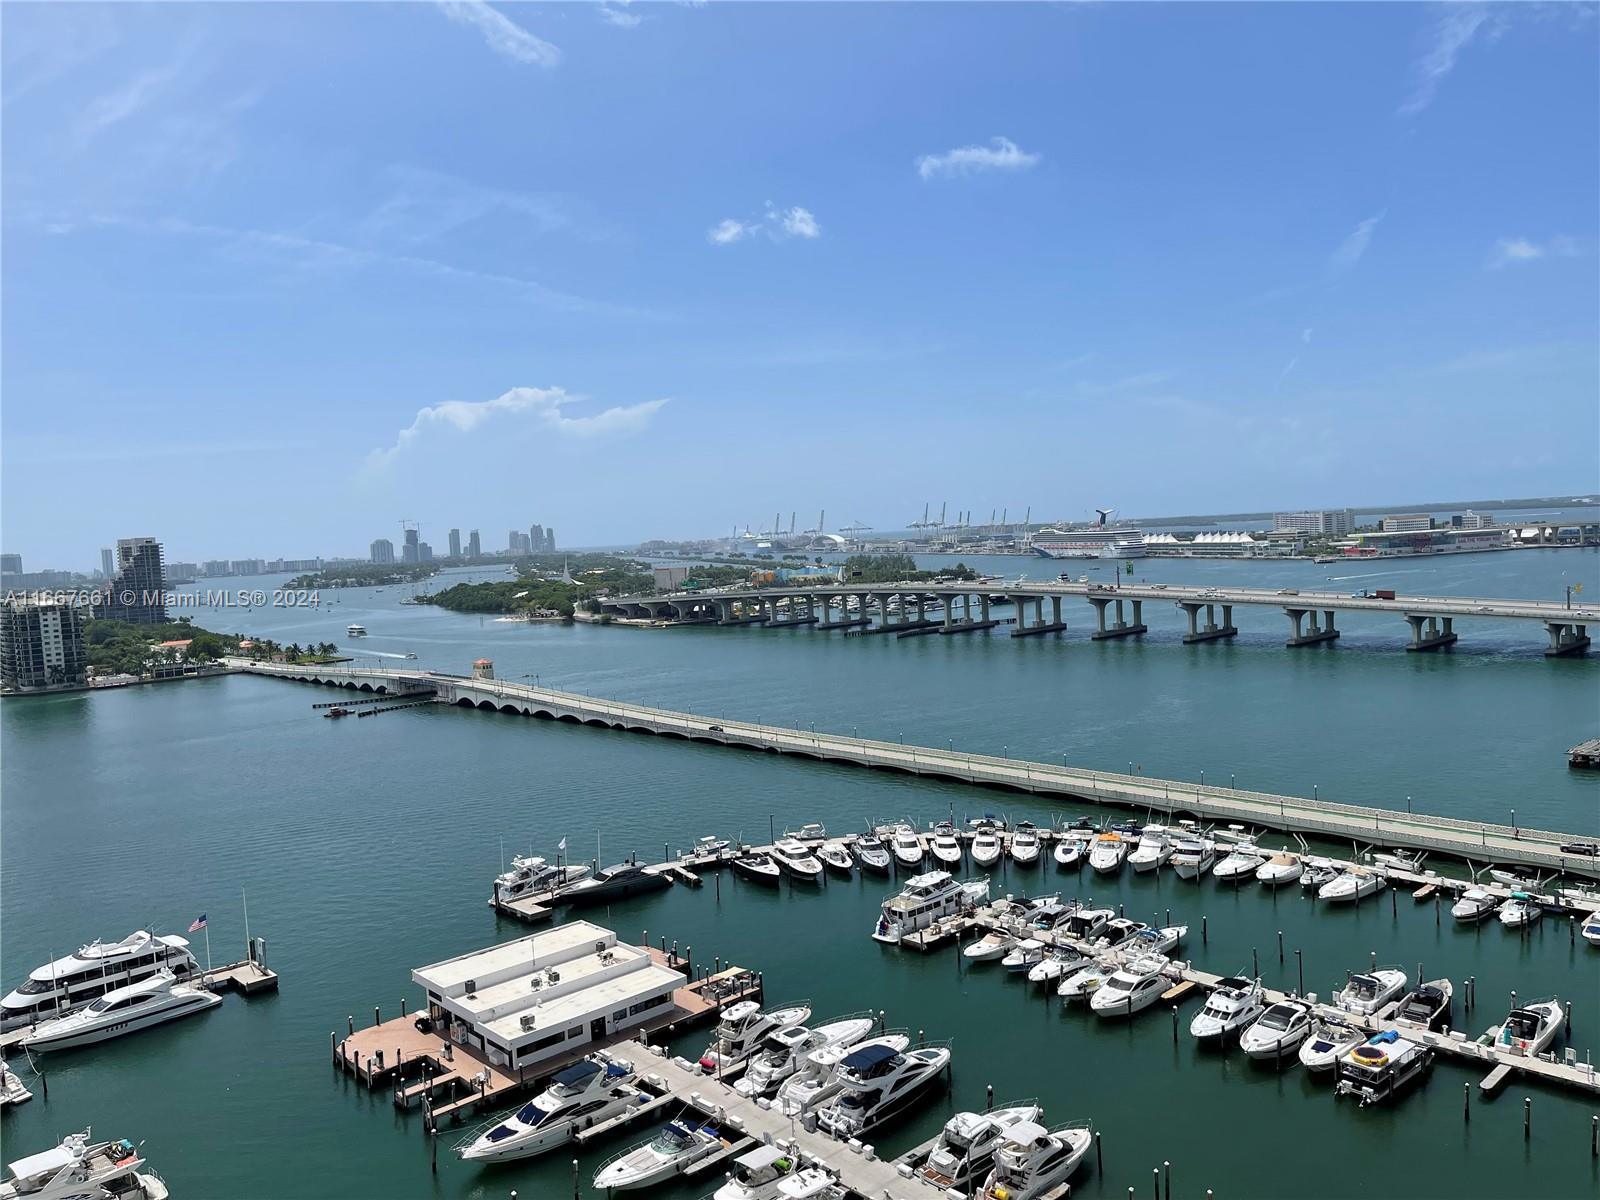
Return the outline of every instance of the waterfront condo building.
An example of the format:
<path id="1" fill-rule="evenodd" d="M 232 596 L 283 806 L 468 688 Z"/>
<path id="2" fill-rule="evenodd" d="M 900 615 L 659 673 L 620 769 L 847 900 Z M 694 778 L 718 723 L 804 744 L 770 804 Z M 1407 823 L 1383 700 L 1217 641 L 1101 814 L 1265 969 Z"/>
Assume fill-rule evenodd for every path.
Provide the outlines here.
<path id="1" fill-rule="evenodd" d="M 481 557 L 481 542 L 478 530 L 472 530 L 469 534 L 467 549 L 467 557 L 474 560 Z"/>
<path id="2" fill-rule="evenodd" d="M 461 557 L 462 547 L 460 532 L 459 528 L 453 528 L 449 531 L 448 538 L 449 555 L 452 559 Z"/>
<path id="3" fill-rule="evenodd" d="M 370 561 L 375 564 L 392 564 L 394 560 L 394 545 L 389 539 L 380 538 L 373 541 L 370 545 Z"/>
<path id="4" fill-rule="evenodd" d="M 80 604 L 52 602 L 30 597 L 8 598 L 0 606 L 0 683 L 8 693 L 86 686 L 88 659 L 84 634 L 85 610 Z"/>
<path id="5" fill-rule="evenodd" d="M 141 624 L 161 624 L 168 620 L 165 602 L 166 580 L 162 545 L 153 538 L 140 537 L 117 540 L 115 574 L 100 594 L 100 601 L 94 607 L 92 616 Z"/>
<path id="6" fill-rule="evenodd" d="M 1342 536 L 1350 534 L 1353 529 L 1353 519 L 1349 510 L 1311 510 L 1307 511 L 1274 513 L 1273 531 L 1298 533 L 1316 536 Z"/>

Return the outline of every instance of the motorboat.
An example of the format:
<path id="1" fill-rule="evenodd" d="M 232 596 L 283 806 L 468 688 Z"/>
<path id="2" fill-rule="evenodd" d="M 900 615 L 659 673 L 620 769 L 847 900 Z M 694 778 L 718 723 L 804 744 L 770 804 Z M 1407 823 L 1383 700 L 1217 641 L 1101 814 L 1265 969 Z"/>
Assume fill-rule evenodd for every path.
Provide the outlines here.
<path id="1" fill-rule="evenodd" d="M 1191 1021 L 1190 1029 L 1191 1035 L 1203 1041 L 1223 1038 L 1252 1024 L 1266 1007 L 1263 988 L 1259 980 L 1249 980 L 1237 977 L 1228 977 L 1220 980 L 1202 1008 Z"/>
<path id="2" fill-rule="evenodd" d="M 1041 844 L 1037 828 L 1031 821 L 1020 821 L 1012 834 L 1009 850 L 1012 859 L 1020 866 L 1030 866 L 1037 862 Z"/>
<path id="3" fill-rule="evenodd" d="M 648 1097 L 634 1085 L 635 1069 L 631 1062 L 600 1050 L 575 1063 L 556 1072 L 545 1089 L 510 1114 L 479 1127 L 455 1148 L 459 1157 L 466 1161 L 495 1162 L 534 1156 L 568 1143 L 580 1131 L 645 1103 Z"/>
<path id="4" fill-rule="evenodd" d="M 817 848 L 816 855 L 826 868 L 844 876 L 848 876 L 853 873 L 854 861 L 850 854 L 841 843 L 827 842 Z"/>
<path id="5" fill-rule="evenodd" d="M 199 986 L 180 982 L 170 971 L 161 971 L 141 981 L 116 989 L 67 1014 L 41 1022 L 22 1037 L 19 1044 L 29 1050 L 69 1049 L 98 1043 L 202 1012 L 221 1004 L 221 997 Z"/>
<path id="6" fill-rule="evenodd" d="M 1315 1073 L 1334 1069 L 1341 1058 L 1366 1038 L 1364 1031 L 1342 1020 L 1326 1015 L 1313 1016 L 1307 1038 L 1301 1044 L 1298 1051 L 1299 1062 L 1310 1071 Z"/>
<path id="7" fill-rule="evenodd" d="M 552 892 L 590 876 L 590 867 L 586 864 L 551 864 L 541 856 L 513 856 L 510 869 L 497 876 L 493 884 L 495 898 L 503 903 L 533 895 Z"/>
<path id="8" fill-rule="evenodd" d="M 1111 949 L 1120 947 L 1151 927 L 1146 923 L 1122 917 L 1113 917 L 1108 920 L 1098 936 L 1094 940 L 1095 947 L 1101 949 Z"/>
<path id="9" fill-rule="evenodd" d="M 1130 853 L 1127 861 L 1135 872 L 1142 873 L 1156 870 L 1170 860 L 1174 849 L 1174 842 L 1169 828 L 1158 824 L 1150 824 L 1143 828 L 1138 843 Z"/>
<path id="10" fill-rule="evenodd" d="M 711 1072 L 741 1063 L 755 1054 L 766 1037 L 777 1030 L 803 1024 L 811 1017 L 811 1008 L 807 1001 L 765 1011 L 756 1000 L 744 1000 L 724 1010 L 711 1042 L 698 1060 L 703 1071 Z"/>
<path id="11" fill-rule="evenodd" d="M 819 841 L 826 838 L 827 834 L 825 824 L 818 822 L 803 823 L 797 830 L 784 830 L 784 837 L 804 841 Z"/>
<path id="12" fill-rule="evenodd" d="M 1100 936 L 1108 924 L 1116 915 L 1114 910 L 1107 908 L 1098 908 L 1078 907 L 1067 919 L 1061 927 L 1062 933 L 1071 939 L 1081 942 L 1088 942 Z"/>
<path id="13" fill-rule="evenodd" d="M 895 827 L 891 836 L 891 845 L 895 860 L 900 866 L 911 868 L 919 866 L 924 859 L 924 847 L 914 828 L 908 824 L 900 824 Z"/>
<path id="14" fill-rule="evenodd" d="M 602 1166 L 594 1176 L 593 1187 L 607 1192 L 644 1188 L 684 1173 L 701 1160 L 726 1149 L 730 1142 L 722 1129 L 713 1122 L 686 1114 L 669 1122 L 652 1138 L 614 1157 Z M 733 1136 L 741 1140 L 746 1135 L 737 1131 Z"/>
<path id="15" fill-rule="evenodd" d="M 762 1096 L 776 1092 L 783 1082 L 800 1070 L 811 1053 L 836 1046 L 847 1046 L 859 1041 L 870 1033 L 875 1021 L 871 1014 L 860 1014 L 835 1019 L 812 1028 L 799 1024 L 786 1027 L 767 1035 L 742 1076 L 735 1085 L 735 1091 L 744 1096 Z"/>
<path id="16" fill-rule="evenodd" d="M 984 1112 L 958 1112 L 946 1121 L 931 1150 L 916 1171 L 917 1176 L 944 1192 L 955 1190 L 964 1196 L 990 1169 L 995 1153 L 1009 1129 L 1021 1123 L 1040 1121 L 1043 1111 L 1036 1102 L 992 1108 Z"/>
<path id="17" fill-rule="evenodd" d="M 850 844 L 850 848 L 856 860 L 863 870 L 878 874 L 887 874 L 891 866 L 892 856 L 882 839 L 874 833 L 864 833 L 856 836 Z"/>
<path id="18" fill-rule="evenodd" d="M 1538 887 L 1539 881 L 1504 869 L 1494 868 L 1489 871 L 1490 878 L 1508 888 L 1515 890 L 1533 891 Z"/>
<path id="19" fill-rule="evenodd" d="M 1076 909 L 1063 904 L 1055 899 L 1028 909 L 1026 916 L 1027 929 L 1037 932 L 1052 932 L 1065 923 L 1067 919 Z"/>
<path id="20" fill-rule="evenodd" d="M 1315 892 L 1339 877 L 1341 868 L 1330 859 L 1314 856 L 1306 856 L 1302 860 L 1303 870 L 1300 881 L 1302 888 Z"/>
<path id="21" fill-rule="evenodd" d="M 1133 1015 L 1155 1004 L 1172 985 L 1165 973 L 1171 965 L 1164 957 L 1131 958 L 1095 988 L 1089 997 L 1089 1007 L 1097 1016 L 1109 1018 Z"/>
<path id="22" fill-rule="evenodd" d="M 1188 932 L 1188 925 L 1173 925 L 1164 927 L 1149 927 L 1139 930 L 1128 942 L 1126 947 L 1130 952 L 1142 955 L 1167 954 L 1176 949 Z"/>
<path id="23" fill-rule="evenodd" d="M 1394 1015 L 1397 1021 L 1435 1031 L 1447 1028 L 1451 1017 L 1453 993 L 1453 984 L 1447 977 L 1420 984 L 1400 1001 Z"/>
<path id="24" fill-rule="evenodd" d="M 1255 873 L 1256 880 L 1265 886 L 1274 888 L 1298 881 L 1303 875 L 1305 868 L 1300 857 L 1286 853 L 1279 853 L 1271 856 L 1258 866 Z"/>
<path id="25" fill-rule="evenodd" d="M 948 822 L 940 822 L 934 829 L 931 846 L 933 856 L 936 861 L 947 866 L 959 866 L 962 861 L 962 846 L 954 826 Z"/>
<path id="26" fill-rule="evenodd" d="M 1119 959 L 1109 954 L 1087 959 L 1078 967 L 1065 973 L 1056 989 L 1056 994 L 1066 1003 L 1088 999 L 1120 966 Z"/>
<path id="27" fill-rule="evenodd" d="M 1398 849 L 1374 854 L 1370 857 L 1375 864 L 1386 869 L 1411 873 L 1419 873 L 1427 856 L 1427 851 L 1409 851 Z"/>
<path id="28" fill-rule="evenodd" d="M 347 636 L 352 637 L 364 637 L 368 635 L 368 631 L 362 624 L 352 623 L 347 626 Z"/>
<path id="29" fill-rule="evenodd" d="M 93 942 L 80 947 L 76 952 L 33 969 L 23 983 L 0 1000 L 0 1029 L 8 1030 L 58 1016 L 116 989 L 140 981 L 164 969 L 180 979 L 200 970 L 185 937 L 138 930 L 116 943 Z"/>
<path id="30" fill-rule="evenodd" d="M 1064 1125 L 1048 1131 L 1038 1122 L 1023 1122 L 1008 1128 L 1004 1141 L 995 1151 L 994 1166 L 979 1193 L 980 1200 L 1034 1200 L 1055 1193 L 1077 1170 L 1093 1144 L 1093 1131 L 1086 1123 Z"/>
<path id="31" fill-rule="evenodd" d="M 1333 993 L 1332 1004 L 1341 1010 L 1363 1016 L 1374 1016 L 1391 1001 L 1403 993 L 1408 983 L 1406 973 L 1396 968 L 1380 968 L 1367 972 L 1349 975 L 1345 986 Z"/>
<path id="32" fill-rule="evenodd" d="M 1484 887 L 1475 885 L 1466 889 L 1454 903 L 1451 908 L 1451 914 L 1454 920 L 1465 923 L 1478 922 L 1494 913 L 1500 904 L 1500 899 Z"/>
<path id="33" fill-rule="evenodd" d="M 1499 1048 L 1518 1051 L 1531 1057 L 1547 1050 L 1565 1024 L 1565 1014 L 1560 1002 L 1552 998 L 1533 1002 L 1513 1009 L 1494 1033 L 1493 1044 Z"/>
<path id="34" fill-rule="evenodd" d="M 1026 938 L 1016 943 L 1002 958 L 1002 965 L 1007 971 L 1015 973 L 1027 973 L 1044 958 L 1046 948 L 1044 943 L 1034 938 Z"/>
<path id="35" fill-rule="evenodd" d="M 963 948 L 963 956 L 970 962 L 985 962 L 1000 959 L 1016 944 L 1017 938 L 999 931 L 992 931 Z"/>
<path id="36" fill-rule="evenodd" d="M 828 1167 L 812 1164 L 802 1168 L 780 1183 L 777 1192 L 778 1200 L 845 1200 L 847 1192 L 839 1182 L 838 1175 Z"/>
<path id="37" fill-rule="evenodd" d="M 802 882 L 815 883 L 821 881 L 824 869 L 820 860 L 802 843 L 792 838 L 784 837 L 772 847 L 771 855 L 786 875 Z"/>
<path id="38" fill-rule="evenodd" d="M 798 1117 L 830 1099 L 839 1092 L 839 1067 L 845 1057 L 858 1050 L 876 1046 L 889 1048 L 896 1052 L 904 1052 L 910 1045 L 910 1036 L 903 1030 L 882 1033 L 852 1044 L 842 1044 L 811 1052 L 793 1075 L 781 1085 L 772 1105 L 785 1116 Z"/>
<path id="39" fill-rule="evenodd" d="M 735 873 L 741 877 L 759 883 L 777 886 L 782 874 L 781 869 L 772 856 L 764 852 L 752 852 L 733 860 L 732 867 Z"/>
<path id="40" fill-rule="evenodd" d="M 1187 837 L 1179 840 L 1174 844 L 1169 863 L 1180 879 L 1196 879 L 1210 869 L 1215 859 L 1215 844 L 1209 838 Z"/>
<path id="41" fill-rule="evenodd" d="M 884 901 L 872 935 L 874 939 L 895 946 L 906 936 L 927 928 L 943 918 L 960 914 L 979 902 L 976 891 L 969 885 L 958 882 L 946 871 L 932 871 L 910 877 L 902 890 Z M 981 880 L 983 898 L 987 898 L 988 880 Z"/>
<path id="42" fill-rule="evenodd" d="M 761 1144 L 734 1159 L 734 1169 L 729 1179 L 713 1193 L 713 1200 L 779 1200 L 781 1186 L 794 1178 L 800 1170 L 800 1159 L 794 1153 L 776 1145 Z"/>
<path id="43" fill-rule="evenodd" d="M 1357 1095 L 1362 1106 L 1391 1100 L 1405 1088 L 1425 1075 L 1431 1068 L 1434 1052 L 1432 1046 L 1405 1038 L 1396 1030 L 1386 1030 L 1354 1047 L 1338 1060 L 1336 1095 Z"/>
<path id="44" fill-rule="evenodd" d="M 1305 1005 L 1291 1002 L 1277 1002 L 1268 1006 L 1254 1022 L 1241 1032 L 1239 1039 L 1240 1048 L 1251 1058 L 1279 1060 L 1295 1052 L 1311 1033 L 1312 1023 L 1309 1011 Z"/>
<path id="45" fill-rule="evenodd" d="M 1062 869 L 1073 869 L 1081 865 L 1093 840 L 1091 831 L 1080 829 L 1066 829 L 1057 834 L 1053 851 L 1053 858 L 1056 866 Z"/>
<path id="46" fill-rule="evenodd" d="M 1129 855 L 1130 845 L 1120 832 L 1112 829 L 1098 835 L 1091 845 L 1088 857 L 1089 864 L 1096 873 L 1108 874 L 1117 872 Z"/>
<path id="47" fill-rule="evenodd" d="M 53 1148 L 9 1162 L 9 1177 L 0 1183 L 0 1198 L 36 1200 L 166 1200 L 170 1193 L 162 1180 L 151 1172 L 139 1170 L 146 1165 L 137 1146 L 126 1139 L 93 1142 L 91 1127 L 68 1136 Z"/>
<path id="48" fill-rule="evenodd" d="M 999 831 L 993 825 L 985 824 L 977 829 L 973 834 L 970 845 L 970 852 L 974 865 L 987 868 L 996 865 L 1002 857 L 1004 850 Z"/>
<path id="49" fill-rule="evenodd" d="M 1233 845 L 1227 854 L 1214 864 L 1211 874 L 1221 883 L 1239 884 L 1254 878 L 1258 870 L 1267 860 L 1269 855 L 1260 849 L 1253 839 L 1246 839 Z"/>
<path id="50" fill-rule="evenodd" d="M 22 1103 L 32 1098 L 32 1094 L 17 1074 L 13 1072 L 8 1062 L 0 1061 L 0 1109 Z"/>
<path id="51" fill-rule="evenodd" d="M 818 1110 L 818 1127 L 840 1140 L 860 1137 L 889 1118 L 906 1110 L 942 1075 L 950 1063 L 951 1053 L 947 1046 L 925 1045 L 905 1051 L 894 1051 L 885 1046 L 865 1047 L 847 1054 L 838 1067 L 839 1094 Z"/>
<path id="52" fill-rule="evenodd" d="M 1049 948 L 1038 962 L 1029 968 L 1027 976 L 1030 983 L 1052 984 L 1069 971 L 1084 963 L 1086 956 L 1078 950 L 1068 946 L 1058 945 Z"/>
<path id="53" fill-rule="evenodd" d="M 730 839 L 720 838 L 715 835 L 706 835 L 697 839 L 685 856 L 695 858 L 719 858 L 735 846 Z"/>
<path id="54" fill-rule="evenodd" d="M 1383 875 L 1358 867 L 1351 867 L 1339 873 L 1336 877 L 1319 887 L 1316 894 L 1318 900 L 1330 902 L 1357 902 L 1382 890 L 1388 885 Z"/>
<path id="55" fill-rule="evenodd" d="M 576 905 L 611 902 L 629 896 L 669 888 L 672 883 L 671 877 L 638 864 L 629 862 L 614 865 L 558 890 L 554 897 L 556 902 Z"/>
<path id="56" fill-rule="evenodd" d="M 1498 920 L 1508 928 L 1520 929 L 1530 926 L 1541 919 L 1543 915 L 1543 909 L 1537 897 L 1523 892 L 1513 892 L 1512 896 L 1500 905 L 1498 911 Z"/>
<path id="57" fill-rule="evenodd" d="M 1600 945 L 1600 909 L 1585 918 L 1580 931 L 1585 940 L 1594 945 Z"/>

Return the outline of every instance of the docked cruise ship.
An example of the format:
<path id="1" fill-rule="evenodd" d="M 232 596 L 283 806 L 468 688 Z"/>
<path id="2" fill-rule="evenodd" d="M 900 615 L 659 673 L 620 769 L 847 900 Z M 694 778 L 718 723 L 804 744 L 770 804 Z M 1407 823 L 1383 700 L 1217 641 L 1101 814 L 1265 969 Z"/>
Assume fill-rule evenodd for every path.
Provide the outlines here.
<path id="1" fill-rule="evenodd" d="M 1033 535 L 1032 548 L 1037 554 L 1054 559 L 1128 559 L 1144 557 L 1147 553 L 1142 530 L 1129 526 L 1108 526 L 1103 524 L 1079 528 L 1046 527 Z"/>
<path id="2" fill-rule="evenodd" d="M 137 931 L 114 945 L 97 941 L 32 971 L 26 982 L 0 999 L 0 1029 L 7 1030 L 55 1017 L 95 999 L 109 991 L 143 980 L 164 969 L 181 979 L 199 969 L 184 937 Z"/>

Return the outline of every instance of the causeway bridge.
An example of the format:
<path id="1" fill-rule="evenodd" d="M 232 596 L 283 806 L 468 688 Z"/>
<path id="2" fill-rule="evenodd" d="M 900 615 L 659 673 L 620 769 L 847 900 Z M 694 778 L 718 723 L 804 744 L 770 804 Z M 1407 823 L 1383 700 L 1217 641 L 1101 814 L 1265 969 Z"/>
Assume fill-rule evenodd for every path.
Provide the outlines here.
<path id="1" fill-rule="evenodd" d="M 1063 600 L 1085 599 L 1095 612 L 1094 640 L 1145 634 L 1144 603 L 1172 603 L 1188 617 L 1187 644 L 1235 637 L 1235 607 L 1279 608 L 1289 621 L 1288 648 L 1331 642 L 1341 636 L 1334 617 L 1340 612 L 1389 612 L 1405 619 L 1411 630 L 1407 651 L 1432 651 L 1456 643 L 1458 618 L 1543 623 L 1548 639 L 1547 656 L 1583 655 L 1590 645 L 1589 624 L 1600 623 L 1600 607 L 1514 599 L 1369 595 L 1315 590 L 1088 582 L 1012 581 L 801 585 L 670 593 L 601 599 L 600 612 L 614 617 L 682 624 L 797 626 L 899 636 L 974 632 L 1001 624 L 992 614 L 997 603 L 1014 607 L 1014 638 L 1066 631 Z"/>
<path id="2" fill-rule="evenodd" d="M 226 664 L 240 673 L 279 677 L 367 694 L 402 695 L 468 708 L 776 753 L 952 780 L 976 785 L 1135 809 L 1188 813 L 1208 821 L 1233 822 L 1366 844 L 1424 849 L 1481 864 L 1495 862 L 1592 876 L 1600 872 L 1600 858 L 1564 849 L 1595 837 L 1370 807 L 1041 762 L 729 720 L 604 699 L 508 681 L 401 668 L 271 664 L 233 657 Z"/>

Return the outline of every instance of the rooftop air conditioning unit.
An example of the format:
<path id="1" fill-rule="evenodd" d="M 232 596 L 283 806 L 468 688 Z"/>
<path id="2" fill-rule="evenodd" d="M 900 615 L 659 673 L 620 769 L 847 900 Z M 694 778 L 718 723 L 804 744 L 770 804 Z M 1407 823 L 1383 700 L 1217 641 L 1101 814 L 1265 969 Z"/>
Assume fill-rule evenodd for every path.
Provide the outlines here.
<path id="1" fill-rule="evenodd" d="M 520 1017 L 520 1025 L 522 1032 L 527 1032 L 532 1031 L 535 1027 L 535 1017 L 531 1014 Z"/>

